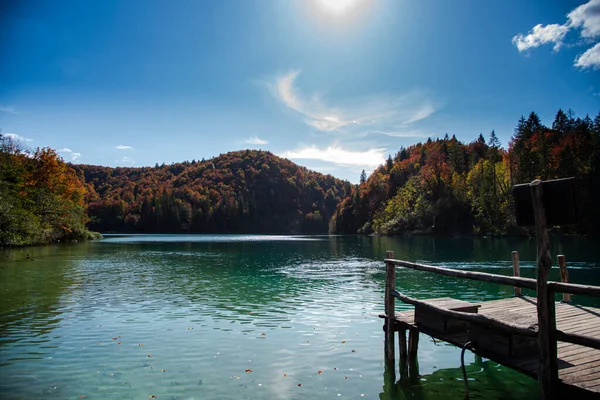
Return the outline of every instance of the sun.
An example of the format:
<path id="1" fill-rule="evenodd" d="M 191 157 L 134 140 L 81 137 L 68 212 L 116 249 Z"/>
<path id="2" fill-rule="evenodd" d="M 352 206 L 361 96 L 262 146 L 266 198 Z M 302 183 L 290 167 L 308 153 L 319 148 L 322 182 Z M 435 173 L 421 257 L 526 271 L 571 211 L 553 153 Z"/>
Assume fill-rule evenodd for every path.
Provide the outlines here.
<path id="1" fill-rule="evenodd" d="M 355 7 L 364 0 L 316 0 L 320 7 L 327 11 L 337 14 L 342 14 L 350 11 L 355 8 Z"/>

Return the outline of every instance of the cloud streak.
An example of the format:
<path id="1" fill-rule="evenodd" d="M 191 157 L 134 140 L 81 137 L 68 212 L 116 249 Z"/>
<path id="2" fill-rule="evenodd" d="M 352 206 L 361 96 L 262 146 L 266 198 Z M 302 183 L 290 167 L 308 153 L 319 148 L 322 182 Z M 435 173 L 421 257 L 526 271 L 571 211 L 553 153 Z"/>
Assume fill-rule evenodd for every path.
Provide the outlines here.
<path id="1" fill-rule="evenodd" d="M 132 150 L 133 148 L 132 146 L 124 145 L 119 145 L 115 146 L 116 149 L 121 150 Z"/>
<path id="2" fill-rule="evenodd" d="M 558 51 L 562 46 L 567 33 L 572 30 L 579 30 L 579 35 L 584 43 L 596 42 L 593 46 L 575 58 L 574 62 L 574 66 L 582 69 L 600 69 L 600 42 L 596 41 L 600 36 L 600 0 L 591 0 L 586 3 L 577 7 L 567 14 L 567 21 L 563 24 L 552 24 L 546 25 L 538 24 L 526 35 L 519 33 L 512 38 L 512 42 L 517 48 L 519 52 L 521 52 L 547 44 L 554 44 L 554 51 Z"/>
<path id="3" fill-rule="evenodd" d="M 336 131 L 346 133 L 366 130 L 374 127 L 378 128 L 409 124 L 427 118 L 436 111 L 436 106 L 421 93 L 415 92 L 400 96 L 384 95 L 375 95 L 359 98 L 345 99 L 334 105 L 329 105 L 317 94 L 305 95 L 297 88 L 297 81 L 300 71 L 296 70 L 278 76 L 266 83 L 272 96 L 284 105 L 302 116 L 305 123 L 319 131 L 330 132 Z"/>
<path id="4" fill-rule="evenodd" d="M 66 153 L 70 156 L 71 160 L 72 161 L 76 161 L 81 157 L 81 153 L 79 152 L 74 152 L 72 149 L 68 148 L 65 147 L 57 150 L 58 153 Z"/>
<path id="5" fill-rule="evenodd" d="M 20 113 L 16 111 L 14 107 L 6 106 L 0 106 L 0 111 L 6 113 L 16 115 L 20 115 Z"/>
<path id="6" fill-rule="evenodd" d="M 283 152 L 279 156 L 290 159 L 308 159 L 324 161 L 346 166 L 363 166 L 369 168 L 374 168 L 385 162 L 385 150 L 380 148 L 361 151 L 355 151 L 347 150 L 337 146 L 331 146 L 322 149 L 315 146 L 311 146 Z"/>
<path id="7" fill-rule="evenodd" d="M 268 143 L 268 141 L 261 139 L 256 136 L 252 137 L 251 137 L 245 141 L 248 144 L 259 145 L 263 145 Z"/>

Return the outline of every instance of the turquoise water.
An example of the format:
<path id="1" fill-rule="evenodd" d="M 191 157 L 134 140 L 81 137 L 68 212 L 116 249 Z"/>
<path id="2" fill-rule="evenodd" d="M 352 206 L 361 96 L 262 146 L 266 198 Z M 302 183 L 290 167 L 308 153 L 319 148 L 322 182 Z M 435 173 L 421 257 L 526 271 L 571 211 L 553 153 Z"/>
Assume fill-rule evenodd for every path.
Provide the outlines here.
<path id="1" fill-rule="evenodd" d="M 0 398 L 11 399 L 298 399 L 361 398 L 410 399 L 464 398 L 464 386 L 460 369 L 460 349 L 421 336 L 418 369 L 396 383 L 384 379 L 382 321 L 376 316 L 383 311 L 384 267 L 385 250 L 395 250 L 396 258 L 511 275 L 510 251 L 520 250 L 523 276 L 534 276 L 535 241 L 457 238 L 374 238 L 355 236 L 116 235 L 94 242 L 13 250 L 0 253 Z M 512 288 L 478 282 L 466 282 L 416 271 L 398 270 L 398 289 L 417 298 L 448 296 L 474 301 L 512 296 Z M 471 398 L 536 398 L 538 394 L 536 381 L 466 352 Z M 600 250 L 593 240 L 553 238 L 552 254 L 566 253 L 572 282 L 599 283 Z"/>

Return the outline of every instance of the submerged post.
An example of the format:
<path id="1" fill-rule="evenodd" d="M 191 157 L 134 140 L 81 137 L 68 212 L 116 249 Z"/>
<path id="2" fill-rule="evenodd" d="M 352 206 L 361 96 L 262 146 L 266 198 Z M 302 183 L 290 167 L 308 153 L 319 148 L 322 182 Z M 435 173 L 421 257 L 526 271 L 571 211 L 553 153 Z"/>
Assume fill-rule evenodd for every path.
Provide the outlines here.
<path id="1" fill-rule="evenodd" d="M 385 340 L 385 356 L 388 366 L 395 366 L 395 353 L 394 332 L 395 298 L 390 293 L 391 291 L 396 289 L 396 269 L 393 263 L 387 262 L 386 267 L 385 304 L 386 325 Z M 395 256 L 393 251 L 386 251 L 386 259 L 393 259 Z"/>
<path id="2" fill-rule="evenodd" d="M 512 254 L 513 274 L 516 277 L 520 277 L 519 255 L 518 251 L 512 251 L 511 256 Z M 515 286 L 514 289 L 514 295 L 516 296 L 520 296 L 522 295 L 522 291 L 520 287 Z"/>
<path id="3" fill-rule="evenodd" d="M 570 282 L 569 281 L 569 277 L 567 268 L 566 264 L 566 260 L 564 255 L 559 255 L 557 256 L 558 260 L 558 263 L 560 268 L 561 282 L 566 283 Z M 571 300 L 571 294 L 567 293 L 563 293 L 563 302 L 568 304 Z"/>
<path id="4" fill-rule="evenodd" d="M 554 294 L 548 287 L 548 277 L 551 266 L 548 235 L 542 183 L 539 179 L 530 183 L 530 188 L 534 214 L 537 239 L 537 304 L 539 335 L 540 362 L 538 372 L 538 380 L 540 385 L 541 399 L 556 399 L 558 378 L 557 357 L 556 324 Z"/>

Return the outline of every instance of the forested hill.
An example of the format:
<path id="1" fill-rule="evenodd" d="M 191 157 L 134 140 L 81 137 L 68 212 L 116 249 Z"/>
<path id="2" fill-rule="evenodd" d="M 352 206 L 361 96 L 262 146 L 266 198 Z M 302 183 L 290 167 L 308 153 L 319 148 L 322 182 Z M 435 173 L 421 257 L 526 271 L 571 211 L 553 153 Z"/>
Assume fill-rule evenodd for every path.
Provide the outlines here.
<path id="1" fill-rule="evenodd" d="M 340 203 L 331 221 L 330 230 L 337 233 L 424 234 L 517 234 L 511 188 L 513 184 L 528 183 L 535 179 L 543 180 L 574 176 L 578 177 L 579 205 L 581 224 L 568 228 L 572 233 L 600 233 L 600 118 L 600 112 L 593 120 L 588 117 L 581 119 L 559 109 L 551 127 L 544 126 L 537 114 L 532 112 L 527 119 L 521 116 L 507 149 L 503 148 L 493 130 L 487 139 L 480 135 L 476 141 L 466 144 L 462 143 L 453 136 L 421 143 L 402 149 L 368 177 L 362 175 L 360 184 Z"/>
<path id="2" fill-rule="evenodd" d="M 246 150 L 227 153 L 206 161 L 196 161 L 149 167 L 130 168 L 81 165 L 74 166 L 85 178 L 90 229 L 101 232 L 226 233 L 327 233 L 328 223 L 339 201 L 350 193 L 351 184 L 327 175 L 314 172 L 265 151 Z"/>

